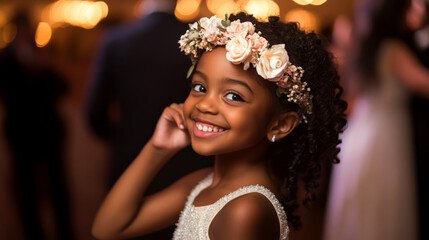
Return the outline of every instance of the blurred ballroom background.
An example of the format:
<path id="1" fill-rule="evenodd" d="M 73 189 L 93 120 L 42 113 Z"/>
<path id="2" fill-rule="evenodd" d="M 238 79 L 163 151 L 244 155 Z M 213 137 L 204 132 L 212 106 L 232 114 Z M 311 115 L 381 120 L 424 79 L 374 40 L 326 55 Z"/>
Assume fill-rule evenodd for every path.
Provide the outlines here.
<path id="1" fill-rule="evenodd" d="M 16 134 L 3 127 L 6 121 L 6 96 L 15 99 L 25 95 L 27 103 L 18 103 L 14 108 L 26 109 L 27 114 L 18 114 L 22 129 L 37 134 L 28 140 L 35 148 L 48 139 L 53 143 L 48 148 L 62 147 L 63 151 L 58 151 L 62 160 L 62 164 L 53 164 L 63 172 L 54 183 L 48 176 L 49 166 L 33 166 L 37 173 L 33 183 L 37 188 L 37 217 L 44 239 L 57 239 L 58 232 L 64 230 L 69 233 L 69 239 L 93 239 L 90 233 L 93 218 L 109 186 L 108 174 L 109 164 L 109 145 L 92 132 L 85 119 L 85 105 L 88 99 L 88 91 L 97 53 L 105 31 L 116 26 L 129 24 L 144 16 L 144 0 L 110 0 L 100 1 L 78 0 L 0 0 L 0 53 L 4 52 L 19 38 L 28 38 L 31 46 L 20 44 L 21 55 L 32 59 L 30 64 L 49 70 L 42 73 L 33 70 L 38 78 L 47 80 L 40 84 L 26 83 L 18 83 L 18 87 L 28 84 L 31 91 L 21 91 L 0 80 L 3 95 L 0 99 L 0 196 L 0 239 L 20 240 L 25 238 L 23 216 L 19 214 L 19 207 L 26 203 L 17 200 L 15 168 L 19 167 L 13 161 L 10 136 Z M 362 0 L 276 0 L 178 0 L 176 5 L 175 16 L 183 22 L 191 22 L 198 18 L 215 14 L 222 18 L 227 13 L 243 10 L 263 19 L 270 15 L 278 15 L 282 21 L 295 21 L 300 23 L 301 28 L 321 34 L 334 54 L 341 74 L 350 37 L 354 9 Z M 304 232 L 296 235 L 296 239 L 321 239 L 328 177 L 322 174 L 321 196 L 314 206 L 313 217 L 304 218 Z M 31 128 L 37 127 L 31 114 L 37 115 L 39 104 L 45 104 L 50 101 L 51 111 L 57 112 L 49 130 L 32 131 Z M 56 212 L 63 207 L 55 205 L 51 191 L 56 187 L 64 190 L 59 196 L 67 205 L 63 213 Z M 50 138 L 44 137 L 52 132 L 58 135 Z M 31 152 L 34 148 L 26 148 L 23 152 Z M 5 77 L 1 71 L 0 79 Z"/>

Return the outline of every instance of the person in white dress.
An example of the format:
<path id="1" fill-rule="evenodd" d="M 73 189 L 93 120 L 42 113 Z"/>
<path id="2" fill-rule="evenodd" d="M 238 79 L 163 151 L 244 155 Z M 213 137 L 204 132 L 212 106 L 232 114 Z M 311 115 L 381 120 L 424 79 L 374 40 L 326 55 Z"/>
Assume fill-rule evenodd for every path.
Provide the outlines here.
<path id="1" fill-rule="evenodd" d="M 159 120 L 153 135 L 137 157 L 118 180 L 104 201 L 98 212 L 93 225 L 93 235 L 100 239 L 119 239 L 139 236 L 176 224 L 173 239 L 283 239 L 288 239 L 291 228 L 299 229 L 301 221 L 294 211 L 303 203 L 312 200 L 319 176 L 322 163 L 336 162 L 338 150 L 339 136 L 346 122 L 344 112 L 347 104 L 340 97 L 342 90 L 338 84 L 338 76 L 330 55 L 315 34 L 302 32 L 295 23 L 280 23 L 277 17 L 271 17 L 268 22 L 261 22 L 242 12 L 227 19 L 203 18 L 192 25 L 179 41 L 181 50 L 191 57 L 194 63 L 189 72 L 192 87 L 184 104 L 173 104 L 165 109 Z M 199 170 L 184 177 L 162 191 L 147 197 L 142 196 L 155 175 L 176 152 L 190 144 L 196 153 L 207 156 L 215 155 L 214 168 Z M 308 192 L 304 199 L 298 199 L 297 193 L 301 186 Z M 161 95 L 164 89 L 152 89 Z"/>
<path id="2" fill-rule="evenodd" d="M 429 70 L 422 66 L 405 43 L 409 29 L 405 26 L 406 12 L 410 4 L 409 0 L 378 0 L 368 1 L 356 10 L 355 50 L 352 54 L 349 81 L 354 80 L 349 90 L 357 92 L 353 102 L 353 110 L 348 120 L 348 125 L 342 137 L 340 159 L 341 163 L 333 167 L 328 202 L 324 240 L 350 240 L 359 239 L 372 240 L 387 239 L 391 240 L 400 239 L 417 240 L 418 236 L 416 191 L 416 181 L 408 99 L 410 91 L 429 98 Z"/>

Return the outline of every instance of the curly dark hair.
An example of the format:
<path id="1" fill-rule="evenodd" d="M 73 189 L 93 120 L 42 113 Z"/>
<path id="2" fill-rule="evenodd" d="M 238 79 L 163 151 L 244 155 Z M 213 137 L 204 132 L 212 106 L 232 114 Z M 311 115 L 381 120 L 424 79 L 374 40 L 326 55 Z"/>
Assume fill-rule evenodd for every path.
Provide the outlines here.
<path id="1" fill-rule="evenodd" d="M 308 123 L 301 123 L 287 137 L 273 143 L 269 151 L 271 155 L 268 163 L 272 172 L 281 183 L 281 201 L 284 206 L 288 216 L 288 220 L 294 229 L 299 229 L 301 225 L 301 218 L 292 213 L 300 206 L 297 198 L 298 186 L 302 180 L 307 195 L 301 204 L 305 205 L 315 198 L 314 189 L 318 187 L 318 181 L 320 177 L 322 164 L 339 163 L 337 155 L 340 150 L 337 145 L 340 143 L 339 136 L 346 124 L 345 112 L 347 104 L 341 97 L 343 90 L 339 83 L 339 77 L 330 52 L 326 51 L 321 41 L 314 32 L 307 33 L 299 29 L 298 23 L 281 23 L 278 17 L 270 17 L 268 22 L 259 22 L 253 16 L 241 13 L 228 17 L 232 21 L 238 19 L 242 22 L 249 21 L 254 24 L 256 32 L 261 32 L 261 36 L 267 39 L 270 45 L 285 44 L 290 60 L 294 65 L 302 67 L 305 71 L 301 81 L 307 82 L 313 96 L 313 113 L 308 118 Z M 288 102 L 286 95 L 278 98 L 284 111 L 298 111 L 298 105 Z"/>

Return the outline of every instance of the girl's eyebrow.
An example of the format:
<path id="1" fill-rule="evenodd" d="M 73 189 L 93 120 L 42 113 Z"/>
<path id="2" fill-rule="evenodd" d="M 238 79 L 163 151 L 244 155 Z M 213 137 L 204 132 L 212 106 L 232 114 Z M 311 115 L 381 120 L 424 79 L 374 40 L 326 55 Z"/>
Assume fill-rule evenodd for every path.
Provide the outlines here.
<path id="1" fill-rule="evenodd" d="M 225 78 L 224 81 L 224 82 L 232 84 L 240 85 L 243 86 L 249 90 L 252 94 L 253 95 L 254 93 L 252 89 L 250 88 L 248 84 L 243 81 L 229 78 Z M 202 79 L 207 80 L 207 75 L 197 70 L 195 70 L 194 74 L 199 75 Z"/>
<path id="2" fill-rule="evenodd" d="M 195 69 L 194 74 L 200 75 L 199 76 L 205 80 L 207 80 L 207 76 L 203 73 L 197 70 L 196 71 Z"/>
<path id="3" fill-rule="evenodd" d="M 229 78 L 225 78 L 224 81 L 228 83 L 239 85 L 241 85 L 247 88 L 252 94 L 253 95 L 254 93 L 252 89 L 250 88 L 248 84 L 243 81 Z"/>

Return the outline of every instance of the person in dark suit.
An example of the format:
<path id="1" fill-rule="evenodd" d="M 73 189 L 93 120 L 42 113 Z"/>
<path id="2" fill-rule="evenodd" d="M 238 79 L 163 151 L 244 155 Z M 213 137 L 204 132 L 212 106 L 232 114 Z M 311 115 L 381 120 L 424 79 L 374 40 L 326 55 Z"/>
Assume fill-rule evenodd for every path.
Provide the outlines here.
<path id="1" fill-rule="evenodd" d="M 163 109 L 174 102 L 183 102 L 186 98 L 190 89 L 186 83 L 186 74 L 191 64 L 190 60 L 184 54 L 180 53 L 178 41 L 187 28 L 187 25 L 177 20 L 173 14 L 176 2 L 171 0 L 145 0 L 143 9 L 146 14 L 132 25 L 118 27 L 108 31 L 103 41 L 94 72 L 87 109 L 87 115 L 90 126 L 97 135 L 109 141 L 112 146 L 110 181 L 111 186 L 136 156 L 144 145 L 150 138 Z M 194 170 L 211 165 L 211 161 L 196 155 L 189 147 L 182 151 L 163 168 L 154 180 L 146 194 L 151 194 L 166 187 L 181 177 Z M 174 227 L 143 238 L 145 239 L 171 239 Z"/>
<path id="2" fill-rule="evenodd" d="M 4 103 L 5 120 L 4 125 L 0 126 L 0 132 L 4 131 L 11 155 L 13 174 L 13 197 L 17 204 L 19 217 L 22 224 L 24 238 L 33 240 L 46 239 L 51 233 L 57 239 L 67 240 L 74 238 L 70 222 L 70 207 L 68 197 L 68 188 L 66 182 L 64 168 L 64 144 L 67 133 L 63 119 L 59 111 L 60 103 L 67 93 L 67 85 L 64 78 L 59 73 L 52 64 L 49 50 L 37 48 L 34 42 L 35 29 L 29 17 L 29 9 L 20 7 L 16 12 L 11 22 L 15 24 L 17 32 L 13 41 L 5 48 L 0 51 L 0 100 Z M 46 204 L 52 207 L 53 214 L 43 212 Z M 49 225 L 42 219 L 48 219 Z"/>

